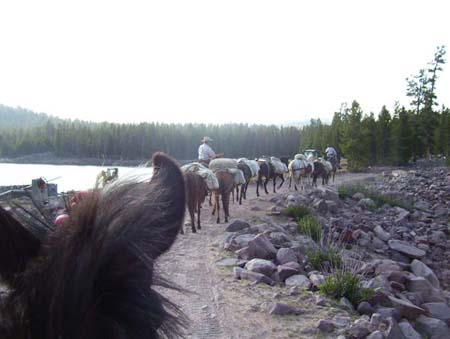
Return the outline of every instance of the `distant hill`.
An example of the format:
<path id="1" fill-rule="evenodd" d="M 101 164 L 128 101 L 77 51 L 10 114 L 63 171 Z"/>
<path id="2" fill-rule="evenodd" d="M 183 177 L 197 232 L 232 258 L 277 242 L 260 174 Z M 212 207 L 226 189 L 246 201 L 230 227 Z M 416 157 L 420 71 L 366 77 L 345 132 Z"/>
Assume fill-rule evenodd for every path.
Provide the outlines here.
<path id="1" fill-rule="evenodd" d="M 45 125 L 48 121 L 52 121 L 54 123 L 62 121 L 63 120 L 43 113 L 37 113 L 30 110 L 19 107 L 15 108 L 7 106 L 0 104 L 0 130 L 11 129 L 33 128 Z"/>

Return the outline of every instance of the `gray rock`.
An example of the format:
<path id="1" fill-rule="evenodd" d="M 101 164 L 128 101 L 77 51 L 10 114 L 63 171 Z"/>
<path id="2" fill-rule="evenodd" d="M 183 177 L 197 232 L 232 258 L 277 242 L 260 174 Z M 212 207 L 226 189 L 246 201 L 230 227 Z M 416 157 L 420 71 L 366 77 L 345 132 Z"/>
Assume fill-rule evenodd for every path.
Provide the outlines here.
<path id="1" fill-rule="evenodd" d="M 243 234 L 235 237 L 234 238 L 232 242 L 235 245 L 239 248 L 243 248 L 249 245 L 247 244 L 256 237 L 255 236 L 251 234 Z"/>
<path id="2" fill-rule="evenodd" d="M 258 234 L 254 239 L 248 242 L 249 252 L 251 258 L 271 259 L 275 259 L 277 251 L 270 241 L 262 234 Z"/>
<path id="3" fill-rule="evenodd" d="M 427 317 L 423 315 L 416 319 L 416 330 L 423 336 L 425 336 L 430 339 L 439 339 L 450 338 L 450 330 L 448 326 L 442 321 L 438 319 Z"/>
<path id="4" fill-rule="evenodd" d="M 390 301 L 391 300 L 393 307 L 399 311 L 401 316 L 408 319 L 413 320 L 420 316 L 421 315 L 426 313 L 426 311 L 425 310 L 414 305 L 408 301 L 396 298 L 392 296 L 389 296 Z"/>
<path id="5" fill-rule="evenodd" d="M 352 304 L 347 298 L 343 297 L 342 297 L 339 302 L 339 305 L 343 307 L 345 309 L 349 311 L 354 311 L 354 308 Z"/>
<path id="6" fill-rule="evenodd" d="M 389 326 L 385 333 L 385 338 L 388 339 L 405 339 L 405 338 L 397 322 L 394 318 L 388 318 Z"/>
<path id="7" fill-rule="evenodd" d="M 404 241 L 396 240 L 389 240 L 388 243 L 389 247 L 394 250 L 409 257 L 419 259 L 425 256 L 426 252 L 415 247 Z"/>
<path id="8" fill-rule="evenodd" d="M 417 332 L 414 329 L 408 321 L 403 321 L 399 323 L 399 326 L 402 332 L 403 336 L 407 339 L 422 339 L 422 336 Z"/>
<path id="9" fill-rule="evenodd" d="M 422 304 L 422 308 L 429 312 L 429 316 L 433 318 L 439 319 L 445 322 L 447 322 L 450 318 L 450 307 L 446 304 L 448 303 L 441 302 L 437 302 L 435 303 L 428 303 Z"/>
<path id="10" fill-rule="evenodd" d="M 369 331 L 373 332 L 373 331 L 377 330 L 382 322 L 382 318 L 381 314 L 377 313 L 373 313 L 370 320 L 369 325 Z"/>
<path id="11" fill-rule="evenodd" d="M 239 267 L 234 267 L 233 271 L 234 273 L 235 278 L 240 279 L 245 279 L 250 281 L 253 283 L 265 283 L 269 285 L 273 285 L 274 281 L 268 277 L 260 273 L 250 271 L 243 269 Z"/>
<path id="12" fill-rule="evenodd" d="M 359 192 L 358 192 L 354 194 L 353 193 L 352 199 L 359 201 L 360 200 L 365 198 L 365 195 L 363 193 Z"/>
<path id="13" fill-rule="evenodd" d="M 302 313 L 303 312 L 299 309 L 295 307 L 291 306 L 287 304 L 277 302 L 272 305 L 269 311 L 269 314 L 274 315 L 281 315 L 281 316 L 293 314 L 298 315 Z"/>
<path id="14" fill-rule="evenodd" d="M 299 269 L 294 268 L 291 266 L 287 264 L 283 265 L 279 265 L 277 269 L 278 274 L 280 281 L 284 282 L 286 279 L 290 277 L 299 273 Z"/>
<path id="15" fill-rule="evenodd" d="M 249 250 L 249 246 L 242 248 L 238 250 L 235 252 L 239 259 L 246 260 L 252 259 L 251 258 Z"/>
<path id="16" fill-rule="evenodd" d="M 426 278 L 413 276 L 407 278 L 406 286 L 409 291 L 417 293 L 421 296 L 424 302 L 445 302 L 445 297 L 441 290 L 434 288 Z"/>
<path id="17" fill-rule="evenodd" d="M 302 275 L 294 275 L 288 278 L 287 278 L 285 282 L 287 286 L 297 286 L 304 289 L 309 289 L 311 285 L 311 283 L 309 279 L 306 276 Z"/>
<path id="18" fill-rule="evenodd" d="M 334 323 L 337 327 L 344 328 L 348 327 L 351 324 L 352 320 L 350 317 L 344 316 L 335 316 L 333 319 Z"/>
<path id="19" fill-rule="evenodd" d="M 321 274 L 314 274 L 316 273 L 308 275 L 313 287 L 318 288 L 320 284 L 322 284 L 325 280 L 325 276 Z"/>
<path id="20" fill-rule="evenodd" d="M 411 264 L 411 271 L 417 276 L 423 277 L 427 279 L 433 287 L 438 288 L 440 288 L 440 284 L 438 279 L 433 271 L 426 265 L 421 261 L 416 259 L 414 259 Z"/>
<path id="21" fill-rule="evenodd" d="M 321 199 L 314 203 L 312 207 L 319 213 L 324 214 L 326 214 L 328 211 L 328 206 L 325 200 Z"/>
<path id="22" fill-rule="evenodd" d="M 277 269 L 276 265 L 271 262 L 271 261 L 263 259 L 252 259 L 246 263 L 245 268 L 246 269 L 250 271 L 260 273 L 270 277 Z"/>
<path id="23" fill-rule="evenodd" d="M 374 312 L 374 308 L 367 302 L 363 301 L 365 302 L 362 302 L 358 305 L 357 310 L 360 314 L 363 314 L 371 316 Z"/>
<path id="24" fill-rule="evenodd" d="M 386 242 L 391 238 L 391 235 L 387 232 L 379 225 L 377 225 L 373 230 L 377 237 Z"/>
<path id="25" fill-rule="evenodd" d="M 388 249 L 388 247 L 386 243 L 377 237 L 374 237 L 372 240 L 372 246 L 374 249 L 383 251 L 383 252 Z"/>
<path id="26" fill-rule="evenodd" d="M 230 232 L 236 232 L 244 229 L 250 227 L 250 224 L 243 220 L 237 219 L 232 222 L 226 227 L 225 231 Z"/>
<path id="27" fill-rule="evenodd" d="M 395 207 L 395 209 L 398 215 L 394 222 L 397 223 L 395 224 L 406 222 L 410 214 L 410 212 L 400 207 Z"/>
<path id="28" fill-rule="evenodd" d="M 285 246 L 290 246 L 290 242 L 291 242 L 290 238 L 283 232 L 271 232 L 269 236 L 272 243 L 274 245 L 278 247 Z"/>
<path id="29" fill-rule="evenodd" d="M 377 308 L 377 313 L 379 313 L 382 318 L 385 319 L 393 318 L 397 320 L 397 321 L 401 319 L 401 317 L 399 313 L 395 308 L 387 307 L 379 307 L 381 308 Z"/>
<path id="30" fill-rule="evenodd" d="M 372 199 L 368 198 L 363 198 L 365 199 L 361 199 L 358 203 L 358 206 L 363 208 L 371 210 L 376 208 L 376 204 L 375 203 Z"/>
<path id="31" fill-rule="evenodd" d="M 367 327 L 355 325 L 352 325 L 347 331 L 351 338 L 362 339 L 362 338 L 366 338 L 367 336 L 370 332 Z"/>
<path id="32" fill-rule="evenodd" d="M 322 331 L 325 332 L 333 332 L 335 328 L 335 326 L 332 321 L 321 319 L 323 320 L 319 320 L 319 321 L 317 324 L 317 328 Z"/>
<path id="33" fill-rule="evenodd" d="M 297 262 L 297 257 L 294 251 L 290 248 L 281 248 L 277 251 L 276 258 L 278 263 L 282 265 L 288 262 Z"/>
<path id="34" fill-rule="evenodd" d="M 367 339 L 384 339 L 384 336 L 382 332 L 377 330 L 377 331 L 372 332 L 368 337 L 367 335 Z"/>

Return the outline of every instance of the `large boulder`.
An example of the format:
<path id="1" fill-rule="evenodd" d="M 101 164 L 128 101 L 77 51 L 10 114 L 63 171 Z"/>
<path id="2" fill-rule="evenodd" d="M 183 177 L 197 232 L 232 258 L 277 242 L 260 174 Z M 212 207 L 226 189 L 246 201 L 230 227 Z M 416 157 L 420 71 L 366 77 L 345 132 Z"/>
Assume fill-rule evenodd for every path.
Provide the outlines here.
<path id="1" fill-rule="evenodd" d="M 287 304 L 276 302 L 278 303 L 273 303 L 269 311 L 269 314 L 274 315 L 282 315 L 280 316 L 295 314 L 293 315 L 298 315 L 302 313 L 300 309 Z"/>
<path id="2" fill-rule="evenodd" d="M 386 242 L 391 238 L 391 235 L 387 232 L 379 225 L 377 225 L 373 230 L 377 237 Z"/>
<path id="3" fill-rule="evenodd" d="M 416 259 L 414 259 L 411 264 L 411 271 L 417 276 L 423 277 L 427 279 L 433 287 L 438 288 L 440 288 L 440 284 L 438 279 L 433 271 L 426 265 L 421 261 Z"/>
<path id="4" fill-rule="evenodd" d="M 385 339 L 406 339 L 403 334 L 397 322 L 394 318 L 389 318 L 388 321 L 389 325 L 387 330 L 386 331 L 385 335 Z"/>
<path id="5" fill-rule="evenodd" d="M 250 224 L 243 220 L 237 219 L 232 222 L 226 227 L 225 231 L 230 232 L 236 232 L 250 227 Z"/>
<path id="6" fill-rule="evenodd" d="M 290 248 L 281 248 L 277 251 L 276 258 L 278 263 L 282 265 L 283 264 L 290 262 L 297 262 L 297 257 L 295 251 Z"/>
<path id="7" fill-rule="evenodd" d="M 433 287 L 428 280 L 422 277 L 411 276 L 407 278 L 406 288 L 411 292 L 414 292 L 419 294 L 425 302 L 445 302 L 445 297 L 442 291 Z"/>
<path id="8" fill-rule="evenodd" d="M 277 270 L 280 281 L 284 282 L 286 279 L 290 277 L 299 273 L 300 273 L 300 265 L 297 264 L 298 268 L 294 267 L 294 265 L 289 265 L 289 263 L 286 263 L 286 264 L 278 266 Z M 294 262 L 291 263 L 294 264 Z"/>
<path id="9" fill-rule="evenodd" d="M 246 263 L 245 268 L 246 269 L 250 271 L 260 273 L 270 277 L 277 269 L 276 265 L 272 262 L 268 260 L 262 259 L 253 259 Z"/>
<path id="10" fill-rule="evenodd" d="M 403 336 L 407 339 L 422 339 L 422 336 L 416 331 L 414 329 L 408 321 L 403 321 L 399 323 L 399 326 L 402 332 Z"/>
<path id="11" fill-rule="evenodd" d="M 260 273 L 254 272 L 238 267 L 234 267 L 233 271 L 235 279 L 245 279 L 250 281 L 255 284 L 260 283 L 265 283 L 269 285 L 274 285 L 274 281 L 270 278 Z"/>
<path id="12" fill-rule="evenodd" d="M 447 322 L 450 318 L 450 308 L 447 303 L 441 302 L 438 302 L 434 303 L 426 303 L 421 305 L 429 314 L 430 317 L 442 320 L 442 321 Z"/>
<path id="13" fill-rule="evenodd" d="M 258 234 L 255 238 L 248 242 L 248 249 L 250 257 L 251 258 L 271 259 L 275 259 L 277 252 L 276 248 L 273 245 L 268 239 L 267 237 L 262 234 Z"/>
<path id="14" fill-rule="evenodd" d="M 401 253 L 411 258 L 419 259 L 424 257 L 426 253 L 426 252 L 404 241 L 398 240 L 390 240 L 389 239 L 388 244 L 391 249 Z"/>
<path id="15" fill-rule="evenodd" d="M 285 282 L 287 286 L 297 286 L 304 289 L 308 289 L 311 287 L 311 283 L 307 276 L 296 274 L 298 275 L 289 276 L 291 277 L 287 278 Z"/>
<path id="16" fill-rule="evenodd" d="M 416 319 L 416 328 L 419 333 L 427 338 L 432 339 L 439 339 L 450 338 L 450 330 L 448 326 L 442 321 L 438 319 L 427 317 L 423 315 Z"/>
<path id="17" fill-rule="evenodd" d="M 425 310 L 416 306 L 410 302 L 405 300 L 399 299 L 392 296 L 389 296 L 390 301 L 391 301 L 394 308 L 398 310 L 401 316 L 408 319 L 413 320 L 417 318 L 422 314 L 426 314 Z"/>

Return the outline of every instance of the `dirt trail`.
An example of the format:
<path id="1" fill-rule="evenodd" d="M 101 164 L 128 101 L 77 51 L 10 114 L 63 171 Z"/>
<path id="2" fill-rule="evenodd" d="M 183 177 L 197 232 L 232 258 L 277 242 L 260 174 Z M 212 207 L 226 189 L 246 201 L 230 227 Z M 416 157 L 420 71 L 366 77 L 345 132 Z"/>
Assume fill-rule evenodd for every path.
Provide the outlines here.
<path id="1" fill-rule="evenodd" d="M 224 231 L 227 224 L 217 224 L 211 214 L 212 208 L 205 203 L 202 210 L 202 229 L 194 235 L 189 226 L 185 226 L 185 235 L 180 235 L 170 251 L 163 256 L 159 263 L 161 270 L 168 279 L 192 293 L 184 294 L 167 291 L 162 292 L 179 306 L 189 319 L 189 326 L 186 331 L 187 338 L 310 338 L 315 338 L 315 322 L 321 317 L 331 316 L 328 309 L 316 309 L 314 302 L 314 295 L 310 292 L 303 292 L 295 297 L 287 296 L 288 289 L 263 285 L 251 286 L 245 281 L 234 280 L 231 268 L 219 268 L 214 262 L 231 254 L 221 251 L 213 243 Z M 251 223 L 262 223 L 268 219 L 267 210 L 273 205 L 270 201 L 274 194 L 256 196 L 256 185 L 249 185 L 247 200 L 241 205 L 230 203 L 231 222 L 237 218 L 246 220 Z M 281 302 L 294 302 L 301 305 L 305 312 L 300 316 L 290 316 L 281 318 L 268 315 L 266 309 L 268 301 L 273 301 L 274 296 Z M 340 174 L 333 185 L 337 185 L 344 182 L 362 180 L 374 177 L 374 174 Z M 277 193 L 286 193 L 288 186 L 286 182 Z"/>

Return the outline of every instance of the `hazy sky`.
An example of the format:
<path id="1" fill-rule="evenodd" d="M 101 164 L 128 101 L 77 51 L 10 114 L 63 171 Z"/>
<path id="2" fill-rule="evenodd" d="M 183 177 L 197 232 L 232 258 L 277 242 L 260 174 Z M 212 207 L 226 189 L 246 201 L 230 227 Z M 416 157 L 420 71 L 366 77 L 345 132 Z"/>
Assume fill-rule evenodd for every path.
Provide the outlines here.
<path id="1" fill-rule="evenodd" d="M 450 1 L 383 1 L 299 1 L 212 1 L 129 1 L 34 1 L 6 0 L 0 2 L 0 104 L 19 106 L 62 117 L 127 122 L 150 121 L 189 122 L 242 122 L 269 123 L 318 118 L 329 120 L 343 102 L 359 101 L 365 112 L 379 112 L 383 103 L 392 109 L 395 101 L 407 105 L 405 77 L 416 73 L 431 60 L 438 45 L 446 45 L 450 59 Z M 446 64 L 437 85 L 438 102 L 450 106 L 450 65 Z"/>

